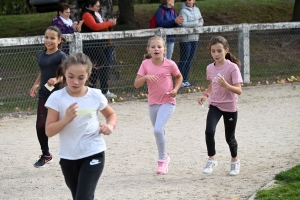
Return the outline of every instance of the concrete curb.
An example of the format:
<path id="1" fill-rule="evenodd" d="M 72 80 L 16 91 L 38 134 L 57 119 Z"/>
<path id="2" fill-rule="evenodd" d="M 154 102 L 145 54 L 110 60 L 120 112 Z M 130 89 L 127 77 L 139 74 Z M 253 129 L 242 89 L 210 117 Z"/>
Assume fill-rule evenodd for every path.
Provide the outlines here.
<path id="1" fill-rule="evenodd" d="M 271 181 L 261 188 L 258 190 L 263 190 L 268 188 L 275 183 L 275 180 L 273 180 Z M 255 200 L 256 194 L 258 192 L 255 192 L 255 193 L 251 195 L 251 197 L 247 200 Z"/>

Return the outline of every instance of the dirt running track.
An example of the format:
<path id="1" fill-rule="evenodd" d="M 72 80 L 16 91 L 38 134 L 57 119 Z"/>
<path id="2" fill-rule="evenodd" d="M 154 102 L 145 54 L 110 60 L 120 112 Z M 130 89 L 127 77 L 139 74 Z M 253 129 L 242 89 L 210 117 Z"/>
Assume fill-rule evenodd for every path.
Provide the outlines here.
<path id="1" fill-rule="evenodd" d="M 166 127 L 167 149 L 171 159 L 168 175 L 156 175 L 156 147 L 148 112 L 147 103 L 141 100 L 111 104 L 117 113 L 119 119 L 117 128 L 113 134 L 105 137 L 108 148 L 106 152 L 106 165 L 97 187 L 95 198 L 99 200 L 148 199 L 180 199 L 221 200 L 239 197 L 235 199 L 247 199 L 257 190 L 273 179 L 274 175 L 283 170 L 288 169 L 300 163 L 300 84 L 271 85 L 244 87 L 239 102 L 239 114 L 236 135 L 239 146 L 238 156 L 241 160 L 241 171 L 239 176 L 233 178 L 228 175 L 229 169 L 230 153 L 225 140 L 223 123 L 222 118 L 217 128 L 216 137 L 217 158 L 219 163 L 212 175 L 203 175 L 202 171 L 207 158 L 204 133 L 206 116 L 208 111 L 207 104 L 204 110 L 197 103 L 197 98 L 201 93 L 182 94 L 177 96 L 177 105 L 176 110 Z M 40 153 L 39 146 L 35 131 L 35 115 L 18 118 L 11 118 L 7 117 L 0 119 L 0 200 L 40 200 L 64 200 L 71 199 L 71 194 L 65 185 L 59 164 L 59 159 L 56 155 L 58 148 L 58 137 L 56 136 L 50 139 L 50 149 L 54 156 L 54 162 L 40 169 L 33 168 L 33 163 L 37 160 Z"/>

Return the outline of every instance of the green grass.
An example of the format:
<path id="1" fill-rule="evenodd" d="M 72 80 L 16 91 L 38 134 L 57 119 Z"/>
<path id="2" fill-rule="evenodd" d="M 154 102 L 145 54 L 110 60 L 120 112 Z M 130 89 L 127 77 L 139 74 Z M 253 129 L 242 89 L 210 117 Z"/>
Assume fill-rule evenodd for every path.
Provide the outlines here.
<path id="1" fill-rule="evenodd" d="M 263 23 L 284 22 L 291 21 L 293 9 L 293 1 L 273 0 L 250 0 L 252 1 L 244 0 L 204 0 L 202 1 L 196 1 L 196 5 L 200 8 L 201 12 L 204 17 L 205 26 L 214 25 L 249 23 Z M 38 35 L 42 35 L 47 27 L 51 24 L 52 19 L 56 16 L 56 12 L 50 12 L 48 13 L 43 13 L 20 15 L 9 15 L 0 17 L 0 38 L 9 37 L 17 37 Z M 155 12 L 159 5 L 160 4 L 139 4 L 134 6 L 135 13 L 136 25 L 137 29 L 142 29 L 149 28 L 149 20 Z M 181 8 L 181 3 L 176 3 L 175 8 L 178 13 Z M 118 6 L 114 6 L 114 11 L 118 10 Z M 118 31 L 118 26 L 114 29 Z"/>
<path id="2" fill-rule="evenodd" d="M 275 176 L 275 179 L 279 185 L 279 186 L 274 188 L 258 191 L 256 195 L 256 200 L 273 200 L 277 199 L 290 200 L 295 200 L 300 199 L 300 165 L 298 165 L 286 171 L 281 172 Z"/>

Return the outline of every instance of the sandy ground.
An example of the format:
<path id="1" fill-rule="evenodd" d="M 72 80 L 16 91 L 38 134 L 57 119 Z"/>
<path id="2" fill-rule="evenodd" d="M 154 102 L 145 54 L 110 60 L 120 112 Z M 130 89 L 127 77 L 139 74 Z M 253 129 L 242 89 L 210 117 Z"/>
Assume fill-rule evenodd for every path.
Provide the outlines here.
<path id="1" fill-rule="evenodd" d="M 230 164 L 230 153 L 224 137 L 224 128 L 222 118 L 218 125 L 216 135 L 217 158 L 219 163 L 212 175 L 202 175 L 202 170 L 206 163 L 207 156 L 204 133 L 205 129 L 205 122 L 208 108 L 203 109 L 197 103 L 197 98 L 201 93 L 180 94 L 177 98 L 177 107 L 175 112 L 166 127 L 167 149 L 171 159 L 168 175 L 155 175 L 157 154 L 155 142 L 149 117 L 147 103 L 141 100 L 111 104 L 117 113 L 119 118 L 118 127 L 112 135 L 105 137 L 108 148 L 106 152 L 106 165 L 97 187 L 95 198 L 99 200 L 110 199 L 202 199 L 214 200 L 233 199 L 247 199 L 256 191 L 273 179 L 274 175 L 283 170 L 288 169 L 300 163 L 300 153 L 299 149 L 300 141 L 300 84 L 284 84 L 282 85 L 273 85 L 244 87 L 239 103 L 239 114 L 236 135 L 239 146 L 238 154 L 241 160 L 241 171 L 239 176 L 233 177 L 228 175 Z M 66 186 L 58 163 L 59 159 L 56 155 L 58 148 L 58 136 L 50 138 L 50 147 L 55 161 L 41 169 L 34 168 L 33 163 L 37 160 L 40 153 L 39 146 L 35 131 L 35 125 L 36 115 L 19 118 L 0 118 L 0 174 L 0 199 L 6 200 L 21 199 L 66 200 L 71 198 L 70 191 Z"/>

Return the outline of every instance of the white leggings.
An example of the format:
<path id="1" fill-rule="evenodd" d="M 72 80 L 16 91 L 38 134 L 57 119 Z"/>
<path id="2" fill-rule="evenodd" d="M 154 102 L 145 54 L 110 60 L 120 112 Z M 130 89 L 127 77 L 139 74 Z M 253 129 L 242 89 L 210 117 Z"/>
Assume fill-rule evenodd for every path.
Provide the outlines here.
<path id="1" fill-rule="evenodd" d="M 158 161 L 164 161 L 166 157 L 166 147 L 165 132 L 165 128 L 164 130 L 165 125 L 171 116 L 175 109 L 175 105 L 170 103 L 164 103 L 166 104 L 157 105 L 159 104 L 150 105 L 149 108 L 150 117 L 152 124 L 154 128 L 154 133 L 158 150 Z"/>

